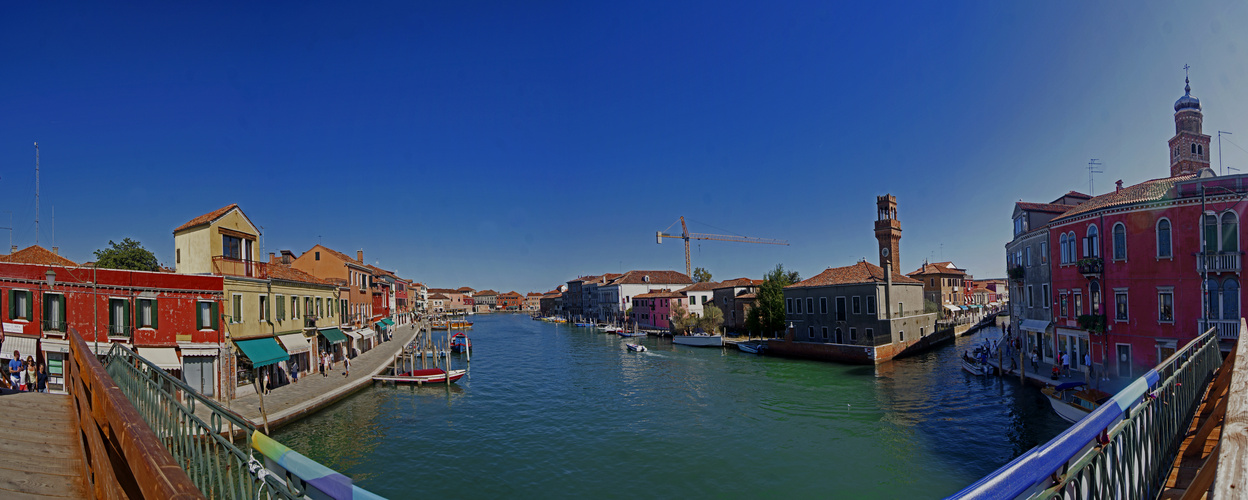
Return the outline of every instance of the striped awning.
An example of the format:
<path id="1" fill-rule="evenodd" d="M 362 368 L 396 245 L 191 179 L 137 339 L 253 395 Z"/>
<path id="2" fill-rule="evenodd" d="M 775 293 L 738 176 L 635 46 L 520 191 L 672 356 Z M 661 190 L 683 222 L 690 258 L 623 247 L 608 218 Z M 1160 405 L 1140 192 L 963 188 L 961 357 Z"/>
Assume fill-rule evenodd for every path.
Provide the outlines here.
<path id="1" fill-rule="evenodd" d="M 29 356 L 38 358 L 37 349 L 38 338 L 24 337 L 11 334 L 5 336 L 3 344 L 0 350 L 0 358 L 8 359 L 12 359 L 15 350 L 19 352 L 19 355 L 23 361 Z"/>
<path id="2" fill-rule="evenodd" d="M 354 340 L 360 340 L 362 337 L 362 335 L 356 331 L 346 331 L 348 332 L 343 332 Z"/>

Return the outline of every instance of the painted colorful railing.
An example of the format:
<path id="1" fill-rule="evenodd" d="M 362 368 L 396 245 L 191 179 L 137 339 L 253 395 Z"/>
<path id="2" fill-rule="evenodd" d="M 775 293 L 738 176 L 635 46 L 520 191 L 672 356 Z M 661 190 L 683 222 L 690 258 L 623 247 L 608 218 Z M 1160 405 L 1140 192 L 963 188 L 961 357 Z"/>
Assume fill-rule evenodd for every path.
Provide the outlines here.
<path id="1" fill-rule="evenodd" d="M 121 344 L 114 344 L 108 353 L 105 364 L 107 372 L 197 487 L 208 498 L 242 499 L 267 498 L 329 498 L 343 500 L 378 497 L 352 485 L 350 479 L 288 449 L 259 432 L 249 421 L 201 394 Z M 328 476 L 330 487 L 322 488 Z"/>
<path id="2" fill-rule="evenodd" d="M 1211 378 L 1222 362 L 1216 331 L 1209 330 L 1139 378 L 1070 428 L 1046 443 L 1030 450 L 984 478 L 950 497 L 956 499 L 984 498 L 1005 499 L 1028 498 L 1069 498 L 1090 499 L 1113 498 L 1156 498 L 1165 481 L 1194 410 Z"/>

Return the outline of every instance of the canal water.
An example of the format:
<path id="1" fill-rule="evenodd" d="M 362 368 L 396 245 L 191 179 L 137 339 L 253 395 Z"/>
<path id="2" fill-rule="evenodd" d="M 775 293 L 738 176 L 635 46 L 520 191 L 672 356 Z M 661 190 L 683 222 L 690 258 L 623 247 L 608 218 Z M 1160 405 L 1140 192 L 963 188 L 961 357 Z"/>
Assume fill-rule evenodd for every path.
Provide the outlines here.
<path id="1" fill-rule="evenodd" d="M 275 433 L 277 440 L 355 479 L 360 486 L 389 498 L 614 497 L 725 497 L 940 498 L 958 490 L 1067 428 L 1035 388 L 1020 388 L 1016 379 L 978 378 L 960 370 L 959 352 L 1001 333 L 991 328 L 925 354 L 876 366 L 855 366 L 756 356 L 725 349 L 676 346 L 661 338 L 628 339 L 648 346 L 647 353 L 628 352 L 623 339 L 594 330 L 531 320 L 524 315 L 476 315 L 470 335 L 474 348 L 469 374 L 456 385 L 418 388 L 376 385 Z"/>

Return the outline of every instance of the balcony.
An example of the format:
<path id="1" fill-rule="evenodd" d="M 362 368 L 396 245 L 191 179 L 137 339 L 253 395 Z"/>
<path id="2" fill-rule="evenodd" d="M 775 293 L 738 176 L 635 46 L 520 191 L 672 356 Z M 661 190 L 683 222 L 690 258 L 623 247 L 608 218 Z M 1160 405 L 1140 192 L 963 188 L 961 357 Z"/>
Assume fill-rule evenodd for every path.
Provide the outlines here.
<path id="1" fill-rule="evenodd" d="M 1198 320 L 1199 326 L 1199 333 L 1202 334 L 1212 328 L 1216 329 L 1218 334 L 1219 339 L 1228 339 L 1233 340 L 1239 338 L 1239 328 L 1240 324 L 1239 320 L 1208 320 L 1202 319 Z"/>
<path id="2" fill-rule="evenodd" d="M 1077 263 L 1077 267 L 1080 273 L 1089 278 L 1103 274 L 1104 262 L 1102 258 L 1098 257 L 1089 257 L 1079 260 Z"/>
<path id="3" fill-rule="evenodd" d="M 42 327 L 44 331 L 66 332 L 67 323 L 63 320 L 46 319 L 42 321 Z"/>
<path id="4" fill-rule="evenodd" d="M 225 256 L 213 256 L 213 273 L 217 275 L 237 276 L 264 279 L 268 278 L 267 264 L 262 262 L 238 259 Z"/>
<path id="5" fill-rule="evenodd" d="M 1241 256 L 1242 252 L 1202 252 L 1197 254 L 1197 271 L 1200 273 L 1238 273 L 1241 269 Z"/>
<path id="6" fill-rule="evenodd" d="M 120 324 L 108 324 L 107 336 L 112 337 L 133 337 L 132 328 L 126 325 Z"/>

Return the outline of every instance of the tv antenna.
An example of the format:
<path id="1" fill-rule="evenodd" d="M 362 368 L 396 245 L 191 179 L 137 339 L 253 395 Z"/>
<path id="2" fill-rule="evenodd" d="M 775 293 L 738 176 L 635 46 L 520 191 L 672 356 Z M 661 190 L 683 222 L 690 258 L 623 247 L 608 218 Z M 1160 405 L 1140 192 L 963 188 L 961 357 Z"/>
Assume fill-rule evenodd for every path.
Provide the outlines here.
<path id="1" fill-rule="evenodd" d="M 1097 159 L 1094 158 L 1089 161 L 1087 169 L 1089 173 L 1089 196 L 1095 196 L 1094 185 L 1094 176 L 1092 175 L 1105 172 L 1101 169 L 1102 163 Z"/>
<path id="2" fill-rule="evenodd" d="M 1218 142 L 1219 162 L 1219 175 L 1224 175 L 1225 171 L 1222 164 L 1222 158 L 1221 139 L 1223 135 L 1233 135 L 1232 133 L 1218 130 L 1217 133 Z"/>
<path id="3" fill-rule="evenodd" d="M 35 200 L 36 204 L 35 209 L 35 244 L 38 245 L 39 229 L 39 177 L 40 173 L 39 162 L 39 148 L 37 142 L 34 142 L 34 145 L 36 153 L 36 185 Z"/>

